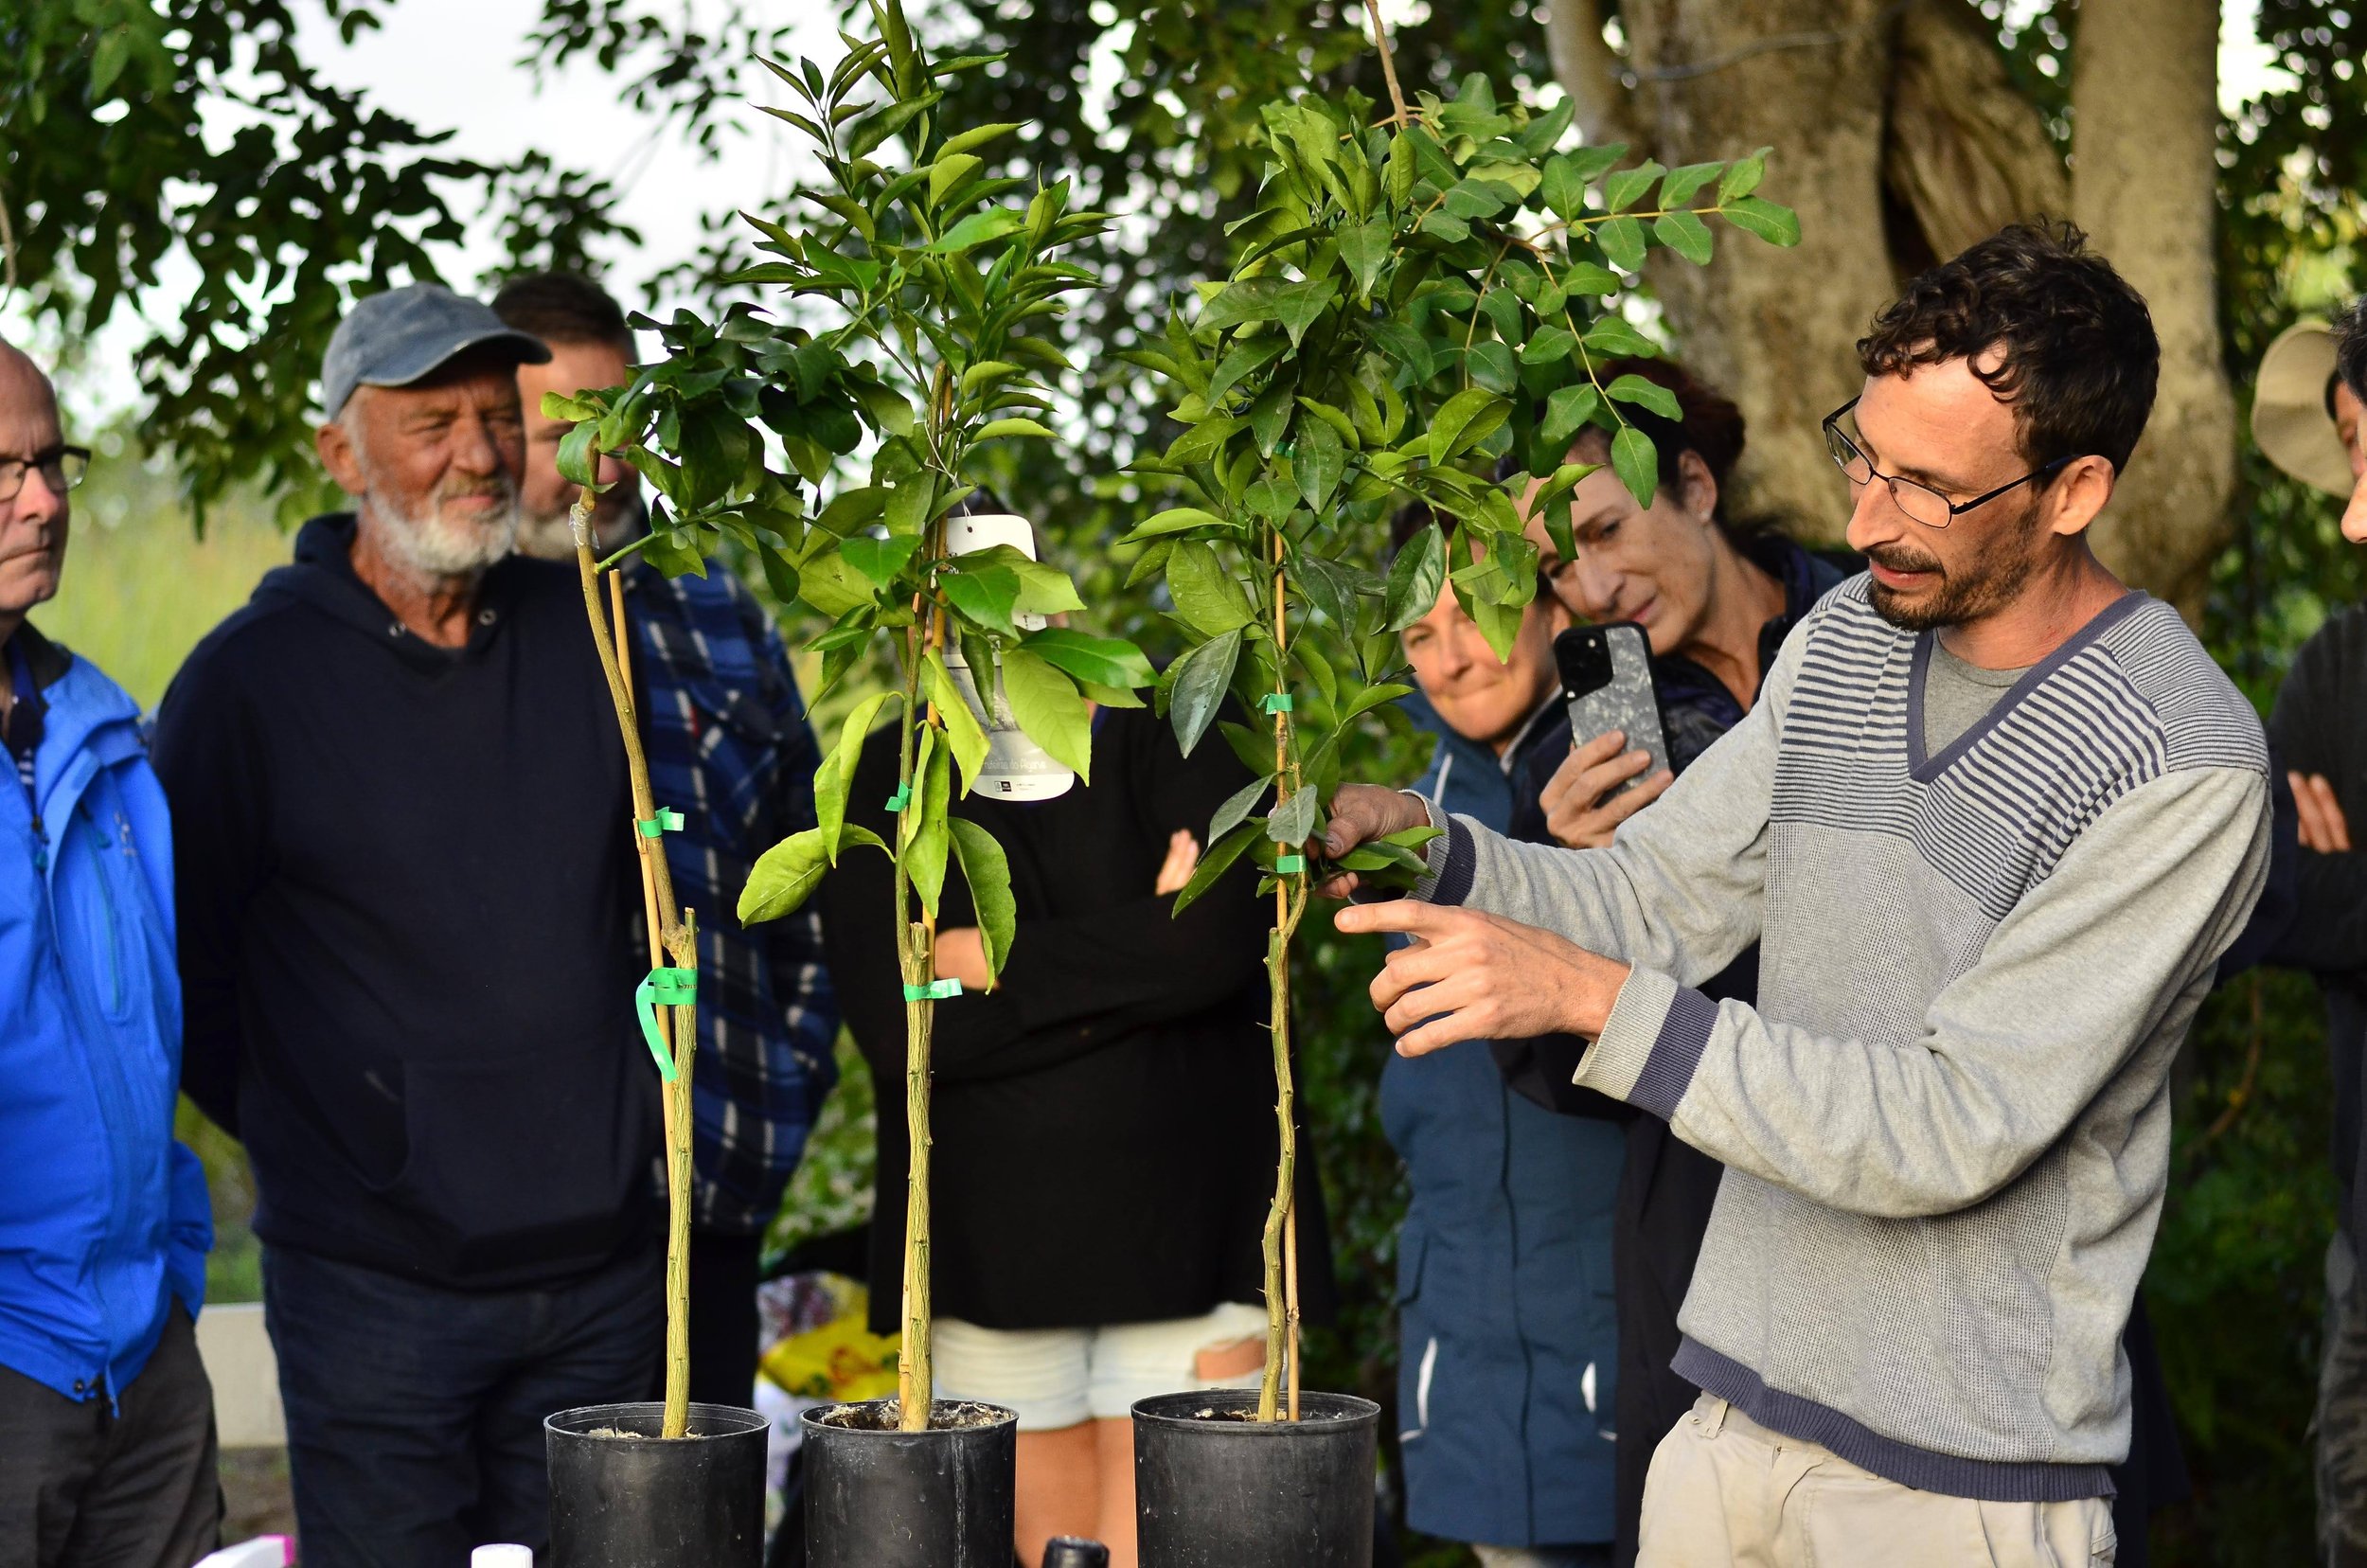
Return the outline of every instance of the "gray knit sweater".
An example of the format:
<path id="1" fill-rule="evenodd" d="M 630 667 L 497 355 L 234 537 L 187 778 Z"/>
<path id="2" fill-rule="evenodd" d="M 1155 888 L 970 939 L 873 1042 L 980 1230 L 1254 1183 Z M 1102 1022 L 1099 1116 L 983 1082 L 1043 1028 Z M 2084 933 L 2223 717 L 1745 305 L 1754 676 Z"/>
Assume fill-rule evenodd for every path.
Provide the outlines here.
<path id="1" fill-rule="evenodd" d="M 1881 621 L 1860 577 L 1833 592 L 1789 638 L 1752 713 L 1600 851 L 1512 843 L 1465 819 L 1444 820 L 1419 897 L 1499 912 L 1636 965 L 1575 1080 L 1666 1117 L 1679 1136 L 1729 1167 L 1682 1312 L 1679 1371 L 1763 1422 L 1913 1488 L 2000 1502 L 2101 1496 L 2129 1440 L 2129 1371 L 2119 1343 L 2155 1230 L 2168 1169 L 2171 1059 L 2265 881 L 2269 835 L 2265 746 L 2255 715 L 2168 607 L 2133 593 L 2106 609 L 1936 757 L 1925 757 L 1919 701 L 1931 641 Z M 1763 944 L 1758 1006 L 1711 1001 L 1693 989 L 1756 939 Z"/>

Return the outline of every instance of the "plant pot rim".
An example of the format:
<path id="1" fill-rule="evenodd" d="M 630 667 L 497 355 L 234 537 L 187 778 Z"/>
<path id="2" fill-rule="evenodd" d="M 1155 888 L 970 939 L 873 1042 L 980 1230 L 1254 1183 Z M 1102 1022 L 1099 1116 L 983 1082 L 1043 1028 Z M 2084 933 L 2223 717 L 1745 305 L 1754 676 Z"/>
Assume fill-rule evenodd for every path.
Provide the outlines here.
<path id="1" fill-rule="evenodd" d="M 1135 1421 L 1212 1434 L 1285 1437 L 1336 1434 L 1378 1421 L 1381 1406 L 1360 1396 L 1313 1391 L 1301 1391 L 1302 1419 L 1294 1422 L 1285 1417 L 1270 1422 L 1205 1418 L 1199 1412 L 1255 1410 L 1259 1399 L 1257 1390 L 1220 1389 L 1177 1392 L 1138 1400 L 1129 1412 Z"/>
<path id="2" fill-rule="evenodd" d="M 666 1438 L 653 1433 L 617 1437 L 592 1437 L 591 1433 L 598 1428 L 621 1426 L 629 1422 L 662 1423 L 665 1406 L 660 1400 L 616 1402 L 569 1408 L 547 1416 L 543 1424 L 547 1437 L 614 1444 L 621 1448 L 674 1448 L 682 1445 L 739 1439 L 770 1430 L 771 1421 L 751 1408 L 693 1401 L 687 1408 L 694 1427 L 706 1423 L 710 1430 L 694 1430 L 678 1438 Z"/>
<path id="3" fill-rule="evenodd" d="M 827 1417 L 836 1412 L 850 1409 L 882 1409 L 895 1401 L 890 1397 L 866 1400 L 837 1401 L 805 1409 L 799 1416 L 800 1429 L 810 1436 L 818 1432 L 858 1438 L 948 1439 L 993 1433 L 1016 1424 L 1017 1411 L 978 1400 L 935 1399 L 932 1402 L 932 1425 L 917 1433 L 897 1427 L 853 1426 L 829 1422 Z M 950 1408 L 991 1412 L 995 1419 L 958 1426 L 941 1426 L 934 1424 L 939 1414 Z"/>

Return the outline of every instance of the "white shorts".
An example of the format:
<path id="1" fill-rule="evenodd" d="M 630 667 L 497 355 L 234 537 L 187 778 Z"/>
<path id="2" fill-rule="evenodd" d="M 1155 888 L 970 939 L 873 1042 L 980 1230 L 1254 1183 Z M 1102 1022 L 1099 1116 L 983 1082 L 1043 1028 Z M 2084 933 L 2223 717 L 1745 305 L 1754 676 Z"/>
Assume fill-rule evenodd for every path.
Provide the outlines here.
<path id="1" fill-rule="evenodd" d="M 1198 1389 L 1255 1387 L 1260 1380 L 1267 1315 L 1262 1307 L 1229 1302 L 1200 1317 L 1085 1328 L 998 1331 L 949 1317 L 934 1323 L 933 1358 L 935 1398 L 993 1403 L 1016 1410 L 1021 1432 L 1062 1430 L 1094 1418 L 1127 1418 L 1134 1402 L 1160 1394 Z M 1257 1342 L 1259 1366 L 1240 1376 L 1213 1378 L 1199 1375 L 1200 1352 L 1237 1345 L 1245 1340 Z"/>

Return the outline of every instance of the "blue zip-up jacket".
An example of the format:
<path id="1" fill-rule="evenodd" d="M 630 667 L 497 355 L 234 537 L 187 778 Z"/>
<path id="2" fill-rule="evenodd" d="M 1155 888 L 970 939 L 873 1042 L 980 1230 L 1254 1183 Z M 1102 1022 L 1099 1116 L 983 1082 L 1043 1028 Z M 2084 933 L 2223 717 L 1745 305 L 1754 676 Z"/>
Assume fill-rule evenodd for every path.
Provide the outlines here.
<path id="1" fill-rule="evenodd" d="M 146 1366 L 176 1297 L 194 1318 L 202 1304 L 212 1221 L 202 1167 L 172 1134 L 183 1019 L 175 959 L 169 826 L 164 797 L 146 757 L 135 704 L 100 671 L 23 626 L 14 636 L 40 696 L 42 733 L 33 759 L 38 816 L 11 766 L 0 766 L 0 1363 L 73 1399 L 116 1399 Z"/>
<path id="2" fill-rule="evenodd" d="M 1612 1208 L 1624 1152 L 1623 1130 L 1609 1123 L 1557 1115 L 1511 1091 L 1486 1050 L 1449 1050 L 1412 1060 L 1391 1054 L 1381 1074 L 1380 1107 L 1385 1132 L 1407 1165 L 1412 1196 L 1399 1240 L 1400 1363 L 1398 1414 L 1409 1524 L 1422 1532 L 1457 1541 L 1509 1546 L 1578 1544 L 1611 1540 L 1613 1523 L 1613 1410 L 1617 1360 L 1611 1249 Z M 1415 789 L 1486 824 L 1508 821 L 1524 758 L 1568 731 L 1557 691 L 1531 721 L 1505 757 L 1451 733 L 1416 695 L 1406 707 L 1441 737 L 1430 769 Z"/>

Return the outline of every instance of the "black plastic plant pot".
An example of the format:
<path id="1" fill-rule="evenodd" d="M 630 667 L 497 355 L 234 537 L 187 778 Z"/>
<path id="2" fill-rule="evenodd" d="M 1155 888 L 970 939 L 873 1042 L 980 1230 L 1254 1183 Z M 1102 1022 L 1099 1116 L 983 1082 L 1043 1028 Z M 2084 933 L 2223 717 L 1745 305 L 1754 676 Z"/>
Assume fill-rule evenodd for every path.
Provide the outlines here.
<path id="1" fill-rule="evenodd" d="M 929 1431 L 898 1431 L 893 1400 L 878 1400 L 809 1409 L 802 1417 L 808 1568 L 1010 1568 L 1013 1555 L 1016 1413 L 1000 1407 L 959 1401 L 936 1401 Z"/>
<path id="2" fill-rule="evenodd" d="M 554 1568 L 761 1568 L 768 1421 L 753 1410 L 701 1402 L 689 1405 L 689 1434 L 672 1441 L 661 1437 L 664 1405 L 648 1401 L 588 1406 L 561 1412 L 545 1419 Z"/>
<path id="3" fill-rule="evenodd" d="M 1303 1392 L 1300 1421 L 1257 1422 L 1255 1391 L 1228 1390 L 1159 1396 L 1133 1405 L 1140 1568 L 1371 1568 L 1379 1405 L 1352 1396 Z"/>

